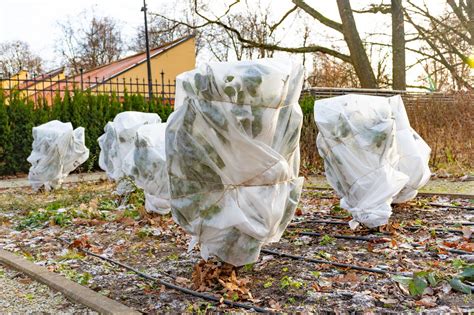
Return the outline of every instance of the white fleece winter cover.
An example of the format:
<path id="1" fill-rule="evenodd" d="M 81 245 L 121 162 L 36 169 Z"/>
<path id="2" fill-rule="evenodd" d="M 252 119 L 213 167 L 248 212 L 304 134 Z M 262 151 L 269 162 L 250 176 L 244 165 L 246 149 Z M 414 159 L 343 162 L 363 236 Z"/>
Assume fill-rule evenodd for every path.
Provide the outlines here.
<path id="1" fill-rule="evenodd" d="M 317 145 L 319 153 L 324 160 L 326 176 L 330 184 L 342 198 L 341 207 L 350 211 L 353 217 L 350 226 L 355 227 L 359 222 L 369 227 L 374 227 L 386 224 L 391 216 L 391 203 L 406 201 L 416 196 L 418 189 L 426 183 L 430 176 L 428 165 L 430 150 L 428 146 L 410 126 L 401 96 L 385 97 L 352 94 L 325 99 L 317 100 L 314 105 L 315 120 L 318 128 Z"/>
<path id="2" fill-rule="evenodd" d="M 142 125 L 160 123 L 161 119 L 157 113 L 148 113 L 132 111 L 118 113 L 112 122 L 108 122 L 104 129 L 105 133 L 98 138 L 99 145 L 101 149 L 99 157 L 99 165 L 107 174 L 110 179 L 117 181 L 126 175 L 123 169 L 122 164 L 124 159 L 135 147 L 136 132 Z"/>
<path id="3" fill-rule="evenodd" d="M 145 196 L 145 207 L 147 211 L 165 214 L 170 211 L 169 183 L 167 170 L 165 148 L 165 139 L 166 123 L 145 124 L 137 129 L 134 145 L 133 149 L 128 153 L 123 162 L 123 169 L 125 173 L 133 179 L 136 185 L 144 190 Z"/>
<path id="4" fill-rule="evenodd" d="M 173 217 L 185 230 L 193 236 L 190 248 L 199 242 L 202 256 L 205 260 L 212 254 L 224 261 L 237 266 L 257 261 L 262 245 L 269 242 L 277 242 L 293 217 L 301 192 L 304 179 L 298 176 L 300 158 L 299 143 L 303 115 L 298 103 L 303 81 L 303 67 L 288 60 L 262 59 L 262 60 L 206 64 L 198 69 L 177 76 L 176 110 L 168 120 L 166 135 L 166 152 L 170 182 L 171 206 Z"/>
<path id="5" fill-rule="evenodd" d="M 54 189 L 60 186 L 67 175 L 88 159 L 89 155 L 89 149 L 85 147 L 84 132 L 84 127 L 79 127 L 74 130 L 71 123 L 64 123 L 57 120 L 54 120 L 33 128 L 33 137 L 32 152 L 26 160 L 32 165 L 30 168 L 28 178 L 33 190 L 37 190 L 44 186 L 46 190 Z"/>

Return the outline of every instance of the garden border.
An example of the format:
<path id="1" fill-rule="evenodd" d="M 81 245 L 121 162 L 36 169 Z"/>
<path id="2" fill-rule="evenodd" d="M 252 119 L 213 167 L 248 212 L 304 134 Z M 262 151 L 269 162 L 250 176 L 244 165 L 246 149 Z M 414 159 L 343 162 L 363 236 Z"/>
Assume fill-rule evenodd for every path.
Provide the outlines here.
<path id="1" fill-rule="evenodd" d="M 57 274 L 51 272 L 44 268 L 26 260 L 25 259 L 5 250 L 0 249 L 0 262 L 27 275 L 35 280 L 44 284 L 51 288 L 60 292 L 73 301 L 82 305 L 84 305 L 102 314 L 142 314 L 118 302 L 100 294 L 90 289 L 80 285 Z"/>

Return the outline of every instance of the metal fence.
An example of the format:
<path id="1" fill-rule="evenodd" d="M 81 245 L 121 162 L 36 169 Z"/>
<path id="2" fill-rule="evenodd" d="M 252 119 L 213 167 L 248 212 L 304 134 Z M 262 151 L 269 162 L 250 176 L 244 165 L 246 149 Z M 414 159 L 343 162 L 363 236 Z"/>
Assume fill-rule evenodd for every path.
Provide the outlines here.
<path id="1" fill-rule="evenodd" d="M 28 98 L 36 103 L 40 101 L 51 103 L 55 97 L 63 97 L 67 90 L 71 95 L 76 91 L 88 91 L 93 94 L 103 94 L 123 99 L 125 95 L 139 94 L 148 99 L 148 81 L 144 78 L 103 78 L 78 75 L 72 78 L 59 79 L 50 77 L 34 76 L 22 78 L 0 78 L 0 87 L 7 97 L 13 97 L 17 92 L 20 96 Z M 161 71 L 159 79 L 155 79 L 152 83 L 152 89 L 153 97 L 159 98 L 165 103 L 174 104 L 176 80 L 165 80 L 165 73 Z"/>
<path id="2" fill-rule="evenodd" d="M 15 90 L 22 96 L 27 97 L 36 103 L 41 100 L 50 104 L 56 96 L 63 97 L 66 91 L 72 94 L 78 90 L 85 91 L 89 91 L 94 94 L 100 94 L 113 95 L 121 99 L 127 94 L 139 94 L 148 99 L 148 81 L 144 78 L 122 78 L 112 77 L 112 78 L 84 76 L 81 74 L 72 78 L 54 79 L 50 76 L 36 76 L 21 78 L 0 78 L 0 85 L 7 97 L 14 95 Z M 445 103 L 454 102 L 456 98 L 453 94 L 438 92 L 405 91 L 380 89 L 345 88 L 314 87 L 303 90 L 302 95 L 311 95 L 316 98 L 325 98 L 354 93 L 361 94 L 383 96 L 391 96 L 400 94 L 407 104 L 414 102 L 422 103 L 429 102 L 440 102 Z M 154 97 L 159 98 L 165 103 L 174 104 L 176 88 L 176 80 L 165 79 L 165 74 L 162 70 L 160 74 L 159 79 L 155 79 L 152 84 L 152 92 Z"/>
<path id="3" fill-rule="evenodd" d="M 408 104 L 415 102 L 421 103 L 430 102 L 437 102 L 448 103 L 456 101 L 456 93 L 434 92 L 412 91 L 398 90 L 376 89 L 352 88 L 336 88 L 316 87 L 304 89 L 302 95 L 310 95 L 316 98 L 316 99 L 334 97 L 349 94 L 360 94 L 380 96 L 388 96 L 401 95 L 405 102 Z"/>

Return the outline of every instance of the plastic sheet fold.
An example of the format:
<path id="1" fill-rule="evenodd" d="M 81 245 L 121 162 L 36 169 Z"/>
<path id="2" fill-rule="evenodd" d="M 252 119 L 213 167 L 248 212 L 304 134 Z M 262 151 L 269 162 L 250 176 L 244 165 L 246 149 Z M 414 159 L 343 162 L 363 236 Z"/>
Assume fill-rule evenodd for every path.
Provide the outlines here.
<path id="1" fill-rule="evenodd" d="M 117 114 L 112 122 L 108 122 L 104 129 L 104 134 L 98 138 L 99 145 L 101 149 L 99 157 L 99 165 L 107 174 L 109 178 L 116 181 L 127 175 L 123 170 L 122 163 L 127 154 L 134 149 L 137 129 L 144 125 L 149 124 L 160 123 L 161 119 L 158 114 L 132 111 L 127 111 Z"/>
<path id="2" fill-rule="evenodd" d="M 169 213 L 170 209 L 169 184 L 166 161 L 165 146 L 165 139 L 166 123 L 145 124 L 137 129 L 134 143 L 134 147 L 125 158 L 123 162 L 123 170 L 135 183 L 138 187 L 143 189 L 145 194 L 145 207 L 147 211 L 163 214 Z"/>

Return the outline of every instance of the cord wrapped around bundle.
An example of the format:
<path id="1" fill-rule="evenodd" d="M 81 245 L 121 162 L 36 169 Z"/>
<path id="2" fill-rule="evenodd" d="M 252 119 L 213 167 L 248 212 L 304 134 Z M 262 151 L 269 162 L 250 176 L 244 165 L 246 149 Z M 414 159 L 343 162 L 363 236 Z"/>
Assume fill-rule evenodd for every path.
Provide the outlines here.
<path id="1" fill-rule="evenodd" d="M 44 186 L 46 190 L 54 189 L 60 186 L 67 175 L 88 159 L 89 155 L 89 149 L 85 146 L 84 131 L 84 127 L 79 127 L 74 130 L 71 123 L 64 123 L 57 120 L 54 120 L 33 128 L 33 137 L 32 152 L 27 160 L 31 165 L 29 172 L 28 179 L 32 187 L 35 191 Z"/>
<path id="2" fill-rule="evenodd" d="M 165 139 L 166 123 L 156 123 L 144 125 L 137 129 L 133 150 L 131 150 L 125 158 L 123 164 L 123 170 L 135 183 L 138 187 L 143 189 L 145 194 L 145 207 L 147 211 L 165 214 L 170 211 L 169 185 L 166 161 L 165 146 Z"/>
<path id="3" fill-rule="evenodd" d="M 341 207 L 350 211 L 353 217 L 350 225 L 354 228 L 360 223 L 370 227 L 374 227 L 387 224 L 392 212 L 391 203 L 395 201 L 405 201 L 416 196 L 416 189 L 424 185 L 429 178 L 428 160 L 429 156 L 429 147 L 410 126 L 401 98 L 397 96 L 391 98 L 365 95 L 345 95 L 316 101 L 314 105 L 315 119 L 319 132 L 316 140 L 319 153 L 324 160 L 326 175 L 328 181 L 341 197 Z"/>
<path id="4" fill-rule="evenodd" d="M 238 266 L 257 261 L 262 244 L 278 241 L 293 216 L 301 193 L 303 178 L 298 177 L 299 165 L 299 141 L 303 116 L 298 103 L 303 81 L 303 68 L 287 60 L 263 59 L 252 61 L 207 64 L 196 70 L 184 73 L 177 77 L 176 110 L 169 119 L 166 134 L 166 151 L 170 183 L 171 207 L 174 218 L 185 230 L 193 236 L 190 248 L 199 242 L 202 256 L 205 260 L 213 254 L 228 263 Z"/>

